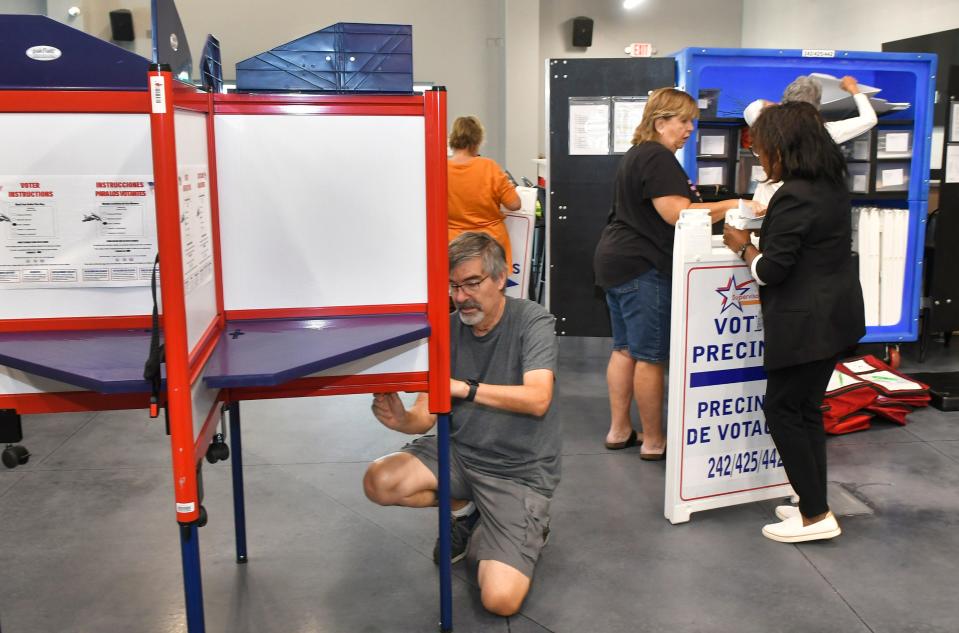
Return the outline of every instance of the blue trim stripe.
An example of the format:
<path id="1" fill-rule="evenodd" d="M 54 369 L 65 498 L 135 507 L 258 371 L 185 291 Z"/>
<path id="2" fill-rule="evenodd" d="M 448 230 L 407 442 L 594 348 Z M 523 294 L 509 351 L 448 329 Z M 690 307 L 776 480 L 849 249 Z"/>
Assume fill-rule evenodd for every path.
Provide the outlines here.
<path id="1" fill-rule="evenodd" d="M 690 375 L 690 388 L 718 385 L 740 383 L 766 379 L 766 373 L 762 366 L 750 367 L 722 370 L 695 372 Z"/>

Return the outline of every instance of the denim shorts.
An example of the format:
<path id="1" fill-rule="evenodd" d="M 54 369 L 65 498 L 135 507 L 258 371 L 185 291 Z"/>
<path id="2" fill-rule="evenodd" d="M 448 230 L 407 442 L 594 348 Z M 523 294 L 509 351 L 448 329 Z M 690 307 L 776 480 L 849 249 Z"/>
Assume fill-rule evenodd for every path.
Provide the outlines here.
<path id="1" fill-rule="evenodd" d="M 656 269 L 652 268 L 641 275 L 623 284 L 607 289 L 606 299 L 610 312 L 614 350 L 627 350 L 635 360 L 657 363 L 665 363 L 669 356 L 670 319 L 671 307 L 671 280 Z"/>

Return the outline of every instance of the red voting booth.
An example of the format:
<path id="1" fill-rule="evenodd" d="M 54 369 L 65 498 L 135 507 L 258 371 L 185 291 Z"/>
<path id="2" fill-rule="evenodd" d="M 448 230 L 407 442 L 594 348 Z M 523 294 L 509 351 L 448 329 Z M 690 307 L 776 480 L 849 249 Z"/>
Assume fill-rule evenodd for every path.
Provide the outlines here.
<path id="1" fill-rule="evenodd" d="M 0 157 L 0 171 L 14 181 L 38 183 L 64 204 L 105 190 L 121 192 L 99 197 L 126 200 L 125 191 L 140 191 L 139 200 L 94 208 L 99 235 L 132 226 L 129 243 L 144 253 L 153 242 L 159 255 L 158 276 L 142 254 L 68 274 L 66 265 L 9 266 L 17 280 L 0 288 L 0 409 L 10 419 L 36 413 L 150 408 L 152 384 L 144 378 L 144 364 L 152 347 L 154 303 L 165 357 L 155 398 L 169 429 L 177 523 L 181 538 L 188 630 L 205 630 L 197 529 L 205 522 L 199 479 L 203 462 L 228 459 L 232 466 L 238 563 L 246 561 L 239 403 L 243 400 L 396 391 L 428 391 L 431 411 L 440 415 L 440 546 L 449 552 L 448 472 L 449 352 L 446 234 L 446 98 L 442 88 L 411 96 L 212 95 L 175 81 L 167 70 L 154 69 L 144 79 L 150 90 L 7 90 L 0 104 L 0 131 L 10 139 L 33 138 L 17 156 Z M 440 567 L 441 627 L 451 629 L 450 566 Z M 36 219 L 62 211 L 36 203 L 20 211 Z M 149 237 L 150 214 L 155 208 L 155 238 Z M 229 432 L 217 427 L 228 412 Z M 107 210 L 124 221 L 102 220 Z M 77 287 L 63 288 L 64 280 L 78 279 Z M 24 426 L 29 445 L 29 416 Z"/>

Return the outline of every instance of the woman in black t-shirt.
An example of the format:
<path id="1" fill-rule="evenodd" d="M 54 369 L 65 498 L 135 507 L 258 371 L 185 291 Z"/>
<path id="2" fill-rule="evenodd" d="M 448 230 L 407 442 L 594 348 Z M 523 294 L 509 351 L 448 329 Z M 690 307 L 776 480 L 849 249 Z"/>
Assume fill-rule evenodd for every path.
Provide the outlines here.
<path id="1" fill-rule="evenodd" d="M 641 444 L 640 457 L 646 460 L 659 460 L 665 458 L 665 438 L 662 426 L 662 412 L 664 364 L 668 358 L 669 345 L 672 256 L 675 225 L 682 210 L 692 208 L 706 209 L 714 222 L 723 218 L 727 210 L 737 206 L 738 199 L 704 204 L 674 155 L 686 142 L 693 130 L 693 120 L 699 116 L 696 103 L 687 93 L 671 88 L 662 88 L 651 93 L 641 122 L 634 133 L 633 146 L 623 157 L 616 176 L 613 208 L 595 252 L 594 267 L 597 284 L 605 290 L 612 323 L 613 349 L 607 370 L 611 418 L 605 446 L 613 450 Z M 637 403 L 643 432 L 639 438 L 629 417 L 632 399 Z"/>

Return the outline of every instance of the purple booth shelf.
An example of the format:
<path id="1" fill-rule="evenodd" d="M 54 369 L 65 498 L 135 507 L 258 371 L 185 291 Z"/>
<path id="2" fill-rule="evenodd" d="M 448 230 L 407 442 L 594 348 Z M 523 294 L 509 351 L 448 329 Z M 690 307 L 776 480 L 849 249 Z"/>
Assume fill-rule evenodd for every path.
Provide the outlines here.
<path id="1" fill-rule="evenodd" d="M 408 343 L 428 337 L 430 329 L 426 316 L 421 314 L 403 314 L 303 319 L 233 320 L 221 335 L 204 371 L 204 384 L 210 388 L 274 386 Z M 150 330 L 61 331 L 0 334 L 0 364 L 29 373 L 102 393 L 145 393 L 150 391 L 149 383 L 143 379 L 143 368 L 149 352 Z"/>
<path id="2" fill-rule="evenodd" d="M 129 330 L 75 331 L 61 331 L 0 334 L 0 364 L 40 376 L 102 393 L 141 393 L 150 391 L 149 383 L 143 378 L 144 364 L 148 355 L 151 335 L 149 330 L 134 329 Z"/>
<path id="3" fill-rule="evenodd" d="M 422 314 L 386 315 L 336 317 L 317 319 L 278 319 L 230 321 L 205 369 L 204 383 L 207 387 L 216 388 L 274 386 L 408 343 L 428 337 L 430 329 L 426 316 Z"/>

